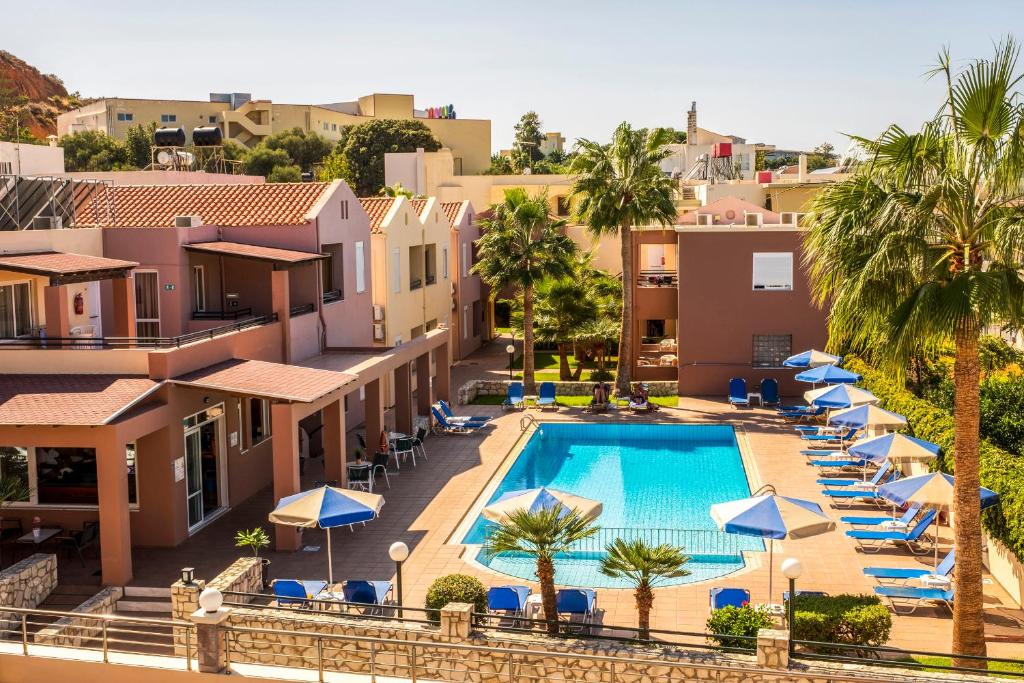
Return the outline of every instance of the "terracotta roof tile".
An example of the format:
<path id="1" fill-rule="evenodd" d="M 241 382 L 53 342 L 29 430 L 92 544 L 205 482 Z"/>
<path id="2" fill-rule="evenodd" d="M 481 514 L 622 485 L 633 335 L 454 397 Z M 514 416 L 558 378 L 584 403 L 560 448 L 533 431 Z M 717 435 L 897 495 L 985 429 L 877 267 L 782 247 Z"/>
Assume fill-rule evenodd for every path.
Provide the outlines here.
<path id="1" fill-rule="evenodd" d="M 360 203 L 367 214 L 369 218 L 371 233 L 381 233 L 383 220 L 395 201 L 394 197 L 371 197 L 367 198 L 359 198 Z"/>
<path id="2" fill-rule="evenodd" d="M 354 375 L 326 370 L 254 360 L 233 360 L 220 363 L 174 378 L 172 382 L 225 392 L 283 400 L 309 403 L 357 379 Z"/>
<path id="3" fill-rule="evenodd" d="M 0 269 L 23 273 L 53 275 L 65 275 L 130 269 L 138 266 L 139 263 L 90 255 L 56 252 L 35 252 L 37 253 L 0 254 Z"/>
<path id="4" fill-rule="evenodd" d="M 48 375 L 27 374 L 23 375 L 0 375 L 0 425 L 105 425 L 123 411 L 131 407 L 158 387 L 161 383 L 142 377 L 111 375 Z"/>
<path id="5" fill-rule="evenodd" d="M 318 253 L 300 251 L 247 244 L 228 241 L 213 241 L 215 242 L 194 243 L 183 245 L 186 250 L 282 263 L 299 263 L 326 258 Z"/>
<path id="6" fill-rule="evenodd" d="M 97 211 L 87 201 L 76 206 L 76 221 L 79 226 L 120 227 L 172 227 L 176 216 L 198 215 L 205 224 L 225 226 L 249 226 L 300 225 L 308 222 L 307 216 L 316 203 L 330 187 L 331 183 L 268 183 L 264 184 L 199 184 L 177 185 L 115 185 L 107 190 L 112 195 L 113 215 Z"/>
<path id="7" fill-rule="evenodd" d="M 460 212 L 466 201 L 448 202 L 442 202 L 441 205 L 442 209 L 447 217 L 452 228 L 454 228 Z"/>

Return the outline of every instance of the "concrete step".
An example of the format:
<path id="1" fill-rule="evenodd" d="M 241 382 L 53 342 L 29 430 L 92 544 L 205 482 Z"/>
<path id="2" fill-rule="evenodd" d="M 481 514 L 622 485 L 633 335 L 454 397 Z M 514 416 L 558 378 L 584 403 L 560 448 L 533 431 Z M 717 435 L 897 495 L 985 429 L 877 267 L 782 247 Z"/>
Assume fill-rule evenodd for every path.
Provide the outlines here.
<path id="1" fill-rule="evenodd" d="M 171 612 L 171 602 L 168 600 L 146 600 L 140 599 L 126 600 L 122 599 L 117 602 L 116 608 L 118 613 L 122 612 L 135 613 L 136 617 L 144 615 L 150 617 L 162 614 L 169 616 Z"/>
<path id="2" fill-rule="evenodd" d="M 127 586 L 123 588 L 125 598 L 162 598 L 170 602 L 171 592 L 171 588 L 166 587 Z"/>

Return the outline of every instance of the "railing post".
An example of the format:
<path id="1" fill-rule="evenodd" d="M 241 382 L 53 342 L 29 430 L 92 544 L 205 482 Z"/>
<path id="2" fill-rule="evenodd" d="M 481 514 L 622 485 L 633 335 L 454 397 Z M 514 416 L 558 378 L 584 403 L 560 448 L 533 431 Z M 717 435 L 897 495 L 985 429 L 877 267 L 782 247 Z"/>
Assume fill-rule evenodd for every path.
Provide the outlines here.
<path id="1" fill-rule="evenodd" d="M 319 635 L 317 638 L 317 651 L 318 673 L 318 679 L 319 683 L 324 683 L 324 673 L 323 650 L 323 638 Z"/>
<path id="2" fill-rule="evenodd" d="M 508 665 L 509 683 L 514 683 L 514 665 L 513 654 L 509 651 L 508 660 Z"/>
<path id="3" fill-rule="evenodd" d="M 103 663 L 109 663 L 108 648 L 108 621 L 103 619 L 102 624 L 102 641 Z"/>
<path id="4" fill-rule="evenodd" d="M 23 650 L 23 654 L 27 656 L 28 654 L 28 642 L 27 619 L 27 613 L 22 613 L 22 621 L 21 625 Z"/>
<path id="5" fill-rule="evenodd" d="M 413 683 L 416 683 L 417 679 L 416 673 L 417 661 L 417 651 L 415 642 L 412 643 L 411 650 L 411 669 L 410 678 Z"/>
<path id="6" fill-rule="evenodd" d="M 192 626 L 185 627 L 185 648 L 186 666 L 186 670 L 190 672 L 192 671 L 191 654 L 191 636 Z"/>
<path id="7" fill-rule="evenodd" d="M 376 642 L 371 641 L 370 646 L 370 675 L 371 683 L 376 683 Z"/>

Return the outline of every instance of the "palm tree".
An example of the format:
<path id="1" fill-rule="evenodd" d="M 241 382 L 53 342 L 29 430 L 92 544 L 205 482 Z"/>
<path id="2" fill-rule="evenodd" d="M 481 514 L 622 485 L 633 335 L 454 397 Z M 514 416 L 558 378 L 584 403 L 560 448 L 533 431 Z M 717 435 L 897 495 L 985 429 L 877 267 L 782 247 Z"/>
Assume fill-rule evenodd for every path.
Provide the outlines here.
<path id="1" fill-rule="evenodd" d="M 584 139 L 580 140 L 569 172 L 575 175 L 570 195 L 576 221 L 586 224 L 595 236 L 617 233 L 621 239 L 623 302 L 619 341 L 617 377 L 616 385 L 621 395 L 626 395 L 631 388 L 633 316 L 632 296 L 634 281 L 631 231 L 634 226 L 655 225 L 668 226 L 674 222 L 677 214 L 673 201 L 673 181 L 660 170 L 659 162 L 668 156 L 665 146 L 673 141 L 673 133 L 666 129 L 634 129 L 624 121 L 615 129 L 610 144 L 602 144 Z"/>
<path id="2" fill-rule="evenodd" d="M 396 198 L 403 197 L 410 199 L 415 198 L 415 193 L 412 191 L 405 188 L 399 181 L 389 186 L 384 186 L 378 193 L 379 196 Z"/>
<path id="3" fill-rule="evenodd" d="M 571 263 L 576 250 L 575 244 L 564 232 L 565 221 L 553 220 L 549 212 L 546 193 L 531 198 L 524 189 L 519 187 L 505 190 L 504 201 L 491 207 L 491 215 L 481 220 L 482 235 L 477 243 L 480 260 L 471 268 L 495 292 L 510 286 L 522 294 L 524 338 L 523 350 L 523 379 L 527 393 L 535 393 L 534 332 L 534 288 L 546 278 L 563 277 L 571 273 Z"/>
<path id="4" fill-rule="evenodd" d="M 638 638 L 645 640 L 649 638 L 650 622 L 650 613 L 654 600 L 653 588 L 659 583 L 667 579 L 687 576 L 691 573 L 682 567 L 691 559 L 679 548 L 668 544 L 650 546 L 642 538 L 628 541 L 618 538 L 606 546 L 606 555 L 601 559 L 600 572 L 608 577 L 627 580 L 635 586 L 635 600 L 638 612 Z"/>
<path id="5" fill-rule="evenodd" d="M 589 518 L 583 516 L 575 509 L 567 512 L 563 507 L 549 507 L 534 511 L 523 510 L 512 511 L 489 535 L 484 545 L 485 551 L 491 555 L 502 553 L 522 553 L 536 557 L 536 576 L 540 584 L 543 608 L 549 634 L 557 635 L 559 631 L 556 607 L 556 596 L 554 584 L 554 558 L 556 554 L 569 550 L 574 543 L 593 536 L 599 529 Z"/>
<path id="6" fill-rule="evenodd" d="M 1018 89 L 1021 79 L 1016 67 L 1019 49 L 1011 39 L 997 45 L 993 60 L 974 61 L 957 71 L 945 50 L 933 74 L 944 78 L 946 91 L 942 109 L 915 134 L 892 125 L 877 139 L 856 138 L 868 156 L 852 178 L 826 188 L 813 202 L 804 254 L 818 304 L 831 301 L 829 325 L 831 347 L 868 348 L 874 335 L 881 340 L 880 361 L 902 373 L 912 352 L 950 342 L 954 343 L 955 429 L 953 461 L 955 484 L 953 512 L 957 558 L 952 649 L 958 655 L 985 655 L 979 492 L 979 337 L 985 329 L 997 324 L 1019 329 L 1024 322 L 1024 205 L 1024 109 Z M 972 666 L 967 660 L 954 660 L 955 665 Z"/>

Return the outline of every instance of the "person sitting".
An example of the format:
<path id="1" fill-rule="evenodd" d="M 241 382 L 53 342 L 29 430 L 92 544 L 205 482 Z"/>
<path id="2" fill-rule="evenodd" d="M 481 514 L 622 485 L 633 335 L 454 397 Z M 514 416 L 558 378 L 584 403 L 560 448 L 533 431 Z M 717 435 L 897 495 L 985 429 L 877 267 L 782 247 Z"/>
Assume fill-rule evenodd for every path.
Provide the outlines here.
<path id="1" fill-rule="evenodd" d="M 609 401 L 607 384 L 599 382 L 594 385 L 592 392 L 592 399 L 589 407 L 593 410 L 602 410 L 608 407 Z"/>
<path id="2" fill-rule="evenodd" d="M 642 385 L 634 383 L 629 401 L 629 408 L 632 410 L 647 410 L 649 405 L 647 398 L 646 392 L 642 389 Z"/>

